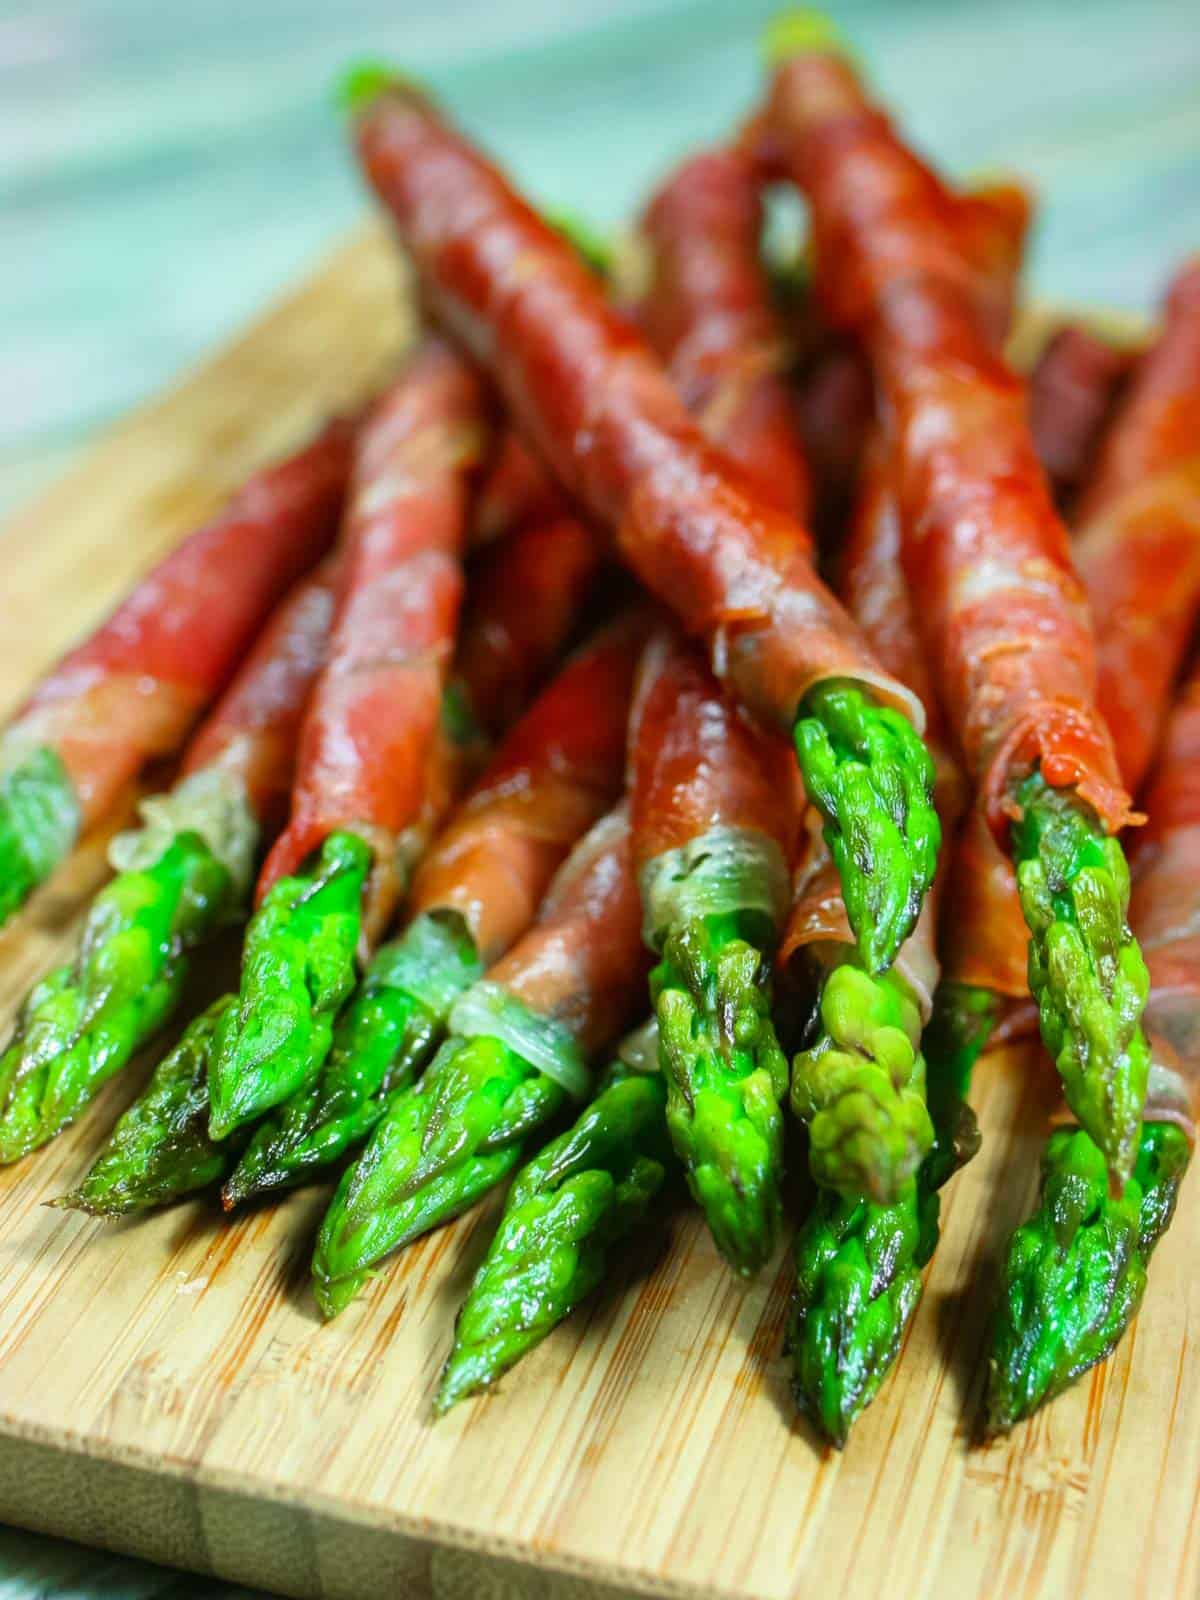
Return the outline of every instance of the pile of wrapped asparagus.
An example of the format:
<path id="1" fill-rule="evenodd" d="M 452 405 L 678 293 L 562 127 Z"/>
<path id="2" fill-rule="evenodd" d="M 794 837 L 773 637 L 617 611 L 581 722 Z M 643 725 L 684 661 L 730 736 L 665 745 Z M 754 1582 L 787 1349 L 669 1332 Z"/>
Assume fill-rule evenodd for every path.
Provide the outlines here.
<path id="1" fill-rule="evenodd" d="M 305 1183 L 337 1179 L 312 1255 L 317 1304 L 335 1317 L 389 1257 L 507 1183 L 501 1220 L 462 1306 L 435 1402 L 439 1412 L 493 1384 L 600 1284 L 628 1239 L 692 1198 L 733 1272 L 762 1271 L 785 1233 L 784 1151 L 807 1160 L 812 1182 L 794 1229 L 787 1345 L 797 1404 L 839 1446 L 897 1359 L 939 1234 L 939 1191 L 979 1145 L 967 1091 L 985 1045 L 1036 1028 L 1063 1086 L 1035 1212 L 1009 1242 L 991 1337 L 987 1426 L 1006 1430 L 1110 1353 L 1135 1314 L 1192 1151 L 1200 1057 L 1200 675 L 1188 676 L 1200 586 L 1200 262 L 1178 272 L 1154 346 L 1123 350 L 1074 325 L 1058 329 L 1026 381 L 1004 361 L 1031 203 L 1018 183 L 954 188 L 904 143 L 827 27 L 790 18 L 771 31 L 765 98 L 743 126 L 669 175 L 618 252 L 577 227 L 549 224 L 411 81 L 375 68 L 353 74 L 348 93 L 358 158 L 419 281 L 426 330 L 386 392 L 250 482 L 42 682 L 0 735 L 0 916 L 10 917 L 92 826 L 168 759 L 176 778 L 110 846 L 114 875 L 89 908 L 75 957 L 31 989 L 0 1064 L 0 1160 L 13 1163 L 56 1137 L 181 1008 L 191 953 L 245 920 L 240 987 L 191 1020 L 62 1205 L 113 1218 L 217 1189 L 225 1209 Z M 791 188 L 808 202 L 809 237 L 795 257 L 766 248 L 763 216 Z"/>

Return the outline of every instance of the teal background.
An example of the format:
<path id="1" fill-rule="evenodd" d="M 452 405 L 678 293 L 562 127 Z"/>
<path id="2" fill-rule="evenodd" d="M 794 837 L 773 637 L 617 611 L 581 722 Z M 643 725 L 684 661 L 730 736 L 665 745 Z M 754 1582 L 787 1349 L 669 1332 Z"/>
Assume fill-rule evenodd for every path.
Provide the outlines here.
<path id="1" fill-rule="evenodd" d="M 541 200 L 612 223 L 627 215 L 656 175 L 693 142 L 714 138 L 733 123 L 756 92 L 758 28 L 779 7 L 764 0 L 68 0 L 0 1 L 0 509 L 44 483 L 90 433 L 155 391 L 307 268 L 364 209 L 331 99 L 341 66 L 360 55 L 381 56 L 428 80 Z M 1042 205 L 1029 276 L 1035 293 L 1148 310 L 1174 261 L 1200 243 L 1200 5 L 1197 0 L 968 3 L 932 0 L 846 0 L 830 7 L 913 134 L 955 175 L 1011 166 L 1037 183 Z M 0 1599 L 188 1596 L 229 1600 L 247 1593 L 0 1529 Z"/>
<path id="2" fill-rule="evenodd" d="M 0 505 L 9 505 L 57 467 L 84 436 L 157 389 L 256 310 L 352 224 L 364 205 L 331 101 L 340 67 L 362 54 L 384 56 L 427 78 L 540 198 L 613 222 L 626 215 L 656 174 L 684 148 L 729 126 L 755 92 L 759 24 L 778 8 L 769 0 L 28 0 L 0 0 Z M 1003 5 L 922 0 L 846 0 L 831 7 L 914 135 L 958 175 L 1005 163 L 1035 179 L 1043 199 L 1031 281 L 1044 294 L 1139 308 L 1153 302 L 1169 264 L 1200 240 L 1200 7 L 1195 0 L 1007 0 Z"/>

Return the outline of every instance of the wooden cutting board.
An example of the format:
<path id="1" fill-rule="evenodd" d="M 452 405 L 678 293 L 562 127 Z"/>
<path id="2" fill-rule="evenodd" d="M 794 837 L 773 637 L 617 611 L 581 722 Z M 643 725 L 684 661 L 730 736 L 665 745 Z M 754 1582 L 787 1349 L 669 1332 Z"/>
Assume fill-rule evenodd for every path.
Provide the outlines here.
<path id="1" fill-rule="evenodd" d="M 795 1595 L 1194 1597 L 1200 1578 L 1200 1367 L 1191 1352 L 1200 1324 L 1200 1227 L 1193 1184 L 1153 1265 L 1145 1312 L 1113 1360 L 1005 1442 L 975 1446 L 987 1323 L 1001 1243 L 1030 1206 L 1053 1082 L 1030 1055 L 992 1055 L 976 1076 L 983 1152 L 947 1191 L 944 1235 L 901 1364 L 841 1455 L 824 1450 L 791 1408 L 780 1344 L 790 1279 L 784 1257 L 749 1289 L 732 1280 L 694 1219 L 676 1219 L 669 1238 L 633 1248 L 607 1291 L 560 1330 L 489 1401 L 467 1404 L 434 1427 L 428 1407 L 457 1304 L 490 1232 L 486 1208 L 416 1245 L 335 1326 L 321 1326 L 307 1287 L 307 1257 L 324 1190 L 223 1223 L 202 1203 L 138 1223 L 109 1225 L 42 1207 L 78 1177 L 145 1071 L 110 1085 L 81 1126 L 0 1178 L 0 1519 L 299 1596 L 614 1597 L 627 1592 L 765 1600 Z M 5 613 L 0 638 L 0 702 L 7 702 L 250 470 L 381 376 L 407 333 L 400 278 L 382 237 L 372 231 L 340 252 L 318 275 L 176 390 L 123 425 L 0 538 Z M 81 853 L 0 938 L 0 1024 L 36 973 L 71 944 L 74 917 L 104 870 L 95 844 Z"/>

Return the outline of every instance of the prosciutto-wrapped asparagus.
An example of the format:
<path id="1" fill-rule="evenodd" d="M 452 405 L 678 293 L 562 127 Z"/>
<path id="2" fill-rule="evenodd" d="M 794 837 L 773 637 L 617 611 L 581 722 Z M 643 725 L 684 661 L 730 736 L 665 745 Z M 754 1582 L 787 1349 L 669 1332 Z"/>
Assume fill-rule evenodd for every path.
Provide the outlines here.
<path id="1" fill-rule="evenodd" d="M 1029 422 L 1035 450 L 1053 488 L 1057 504 L 1069 513 L 1079 492 L 1091 474 L 1099 445 L 1136 363 L 1136 353 L 1130 348 L 1117 346 L 1080 323 L 1067 323 L 1054 332 L 1039 355 L 1029 377 Z"/>
<path id="2" fill-rule="evenodd" d="M 338 1020 L 331 1052 L 318 1075 L 260 1123 L 222 1194 L 227 1207 L 270 1189 L 303 1183 L 367 1136 L 394 1094 L 408 1087 L 435 1048 L 457 997 L 504 955 L 531 925 L 550 880 L 576 842 L 612 805 L 620 793 L 626 725 L 637 657 L 649 623 L 644 614 L 613 624 L 580 650 L 519 722 L 418 865 L 408 900 L 409 923 L 403 934 L 380 949 Z"/>
<path id="3" fill-rule="evenodd" d="M 8 918 L 66 855 L 82 832 L 105 815 L 151 761 L 178 753 L 194 723 L 224 686 L 277 600 L 326 550 L 335 531 L 349 466 L 351 428 L 338 421 L 293 456 L 253 476 L 217 518 L 197 531 L 159 564 L 101 626 L 52 670 L 0 734 L 0 924 Z"/>
<path id="4" fill-rule="evenodd" d="M 46 1142 L 80 1114 L 104 1082 L 121 1069 L 177 1007 L 191 950 L 245 910 L 262 831 L 278 824 L 291 782 L 299 723 L 327 643 L 333 606 L 334 568 L 328 565 L 296 588 L 277 610 L 228 690 L 190 745 L 180 779 L 169 794 L 143 801 L 141 829 L 117 837 L 109 850 L 118 875 L 98 894 L 87 916 L 76 957 L 35 984 L 21 1010 L 13 1039 L 0 1060 L 0 1159 L 9 1163 Z"/>
<path id="5" fill-rule="evenodd" d="M 934 1136 L 925 1103 L 925 1067 L 919 1044 L 937 979 L 932 910 L 927 908 L 893 968 L 883 975 L 870 975 L 857 960 L 836 878 L 827 854 L 815 840 L 800 871 L 777 963 L 798 977 L 803 963 L 807 986 L 821 996 L 816 1039 L 794 1059 L 791 1088 L 792 1107 L 809 1129 L 811 1168 L 818 1184 L 855 1201 L 864 1194 L 881 1203 L 893 1202 L 912 1178 Z M 844 561 L 843 592 L 882 657 L 926 698 L 929 739 L 942 776 L 942 825 L 952 827 L 962 800 L 962 782 L 944 740 L 939 711 L 930 689 L 898 560 L 899 528 L 884 456 L 874 449 Z"/>
<path id="6" fill-rule="evenodd" d="M 794 398 L 787 377 L 788 352 L 759 255 L 762 210 L 756 166 L 749 154 L 728 146 L 690 157 L 659 189 L 642 215 L 640 226 L 650 264 L 650 280 L 637 312 L 638 323 L 665 364 L 685 405 L 710 439 L 719 444 L 754 480 L 763 497 L 802 522 L 808 515 L 810 495 L 808 471 L 797 430 Z"/>
<path id="7" fill-rule="evenodd" d="M 990 1357 L 987 1422 L 992 1431 L 1005 1431 L 1110 1354 L 1139 1307 L 1144 1292 L 1150 1255 L 1173 1215 L 1181 1182 L 1191 1158 L 1200 1103 L 1200 770 L 1200 673 L 1193 672 L 1170 717 L 1162 753 L 1145 803 L 1151 821 L 1133 857 L 1132 922 L 1146 952 L 1151 979 L 1145 1020 L 1154 1051 L 1145 1114 L 1132 1174 L 1119 1195 L 1111 1195 L 1101 1154 L 1083 1129 L 1063 1125 L 1052 1136 L 1043 1157 L 1042 1184 L 1037 1210 L 1010 1240 Z"/>
<path id="8" fill-rule="evenodd" d="M 471 564 L 454 679 L 464 689 L 471 717 L 493 737 L 504 733 L 524 710 L 575 631 L 602 566 L 603 546 L 595 533 L 573 517 L 563 514 L 526 523 Z"/>
<path id="9" fill-rule="evenodd" d="M 1168 314 L 1162 338 L 1140 364 L 1126 401 L 1110 425 L 1096 475 L 1080 507 L 1082 524 L 1073 549 L 1096 623 L 1099 699 L 1112 732 L 1119 764 L 1130 789 L 1140 788 L 1164 718 L 1200 598 L 1200 479 L 1191 483 L 1191 430 L 1200 427 L 1200 269 L 1192 264 L 1178 275 L 1168 300 Z M 1028 940 L 1023 928 L 1015 875 L 977 811 L 965 822 L 947 892 L 946 920 L 961 933 L 947 945 L 947 977 L 953 984 L 944 997 L 947 1023 L 960 1012 L 972 1036 L 986 1010 L 985 991 L 1002 999 L 1020 999 L 1027 991 Z M 997 1022 L 1002 1008 L 994 1004 L 989 1015 Z M 1083 348 L 1073 336 L 1070 349 Z"/>
<path id="10" fill-rule="evenodd" d="M 358 98 L 358 143 L 364 167 L 412 256 L 434 309 L 496 379 L 518 420 L 562 482 L 596 520 L 616 527 L 620 552 L 648 586 L 677 611 L 687 631 L 707 641 L 716 673 L 762 721 L 795 736 L 806 787 L 825 817 L 854 929 L 871 970 L 885 968 L 913 924 L 935 865 L 938 829 L 930 798 L 932 771 L 917 732 L 923 716 L 917 699 L 880 669 L 849 619 L 817 578 L 804 530 L 770 504 L 703 439 L 660 367 L 628 324 L 607 306 L 598 285 L 571 251 L 412 86 L 375 77 Z"/>
<path id="11" fill-rule="evenodd" d="M 974 1149 L 974 1123 L 964 1103 L 964 1082 L 939 1053 L 928 1076 L 921 1035 L 929 1019 L 939 970 L 934 935 L 939 894 L 937 885 L 891 971 L 873 977 L 857 962 L 838 885 L 827 856 L 818 847 L 802 867 L 776 966 L 806 980 L 821 994 L 817 1038 L 792 1063 L 792 1104 L 809 1127 L 811 1167 L 820 1186 L 815 1205 L 795 1240 L 796 1275 L 786 1339 L 796 1403 L 839 1448 L 891 1368 L 920 1295 L 921 1274 L 936 1238 L 936 1190 Z M 951 832 L 965 799 L 961 775 L 949 748 L 926 668 L 899 560 L 899 521 L 881 440 L 875 439 L 843 564 L 842 593 L 882 660 L 923 696 L 939 773 L 938 791 L 944 826 Z"/>
<path id="12" fill-rule="evenodd" d="M 240 1191 L 302 1182 L 368 1134 L 393 1087 L 409 1082 L 436 1047 L 446 1014 L 456 995 L 480 975 L 479 960 L 470 933 L 433 915 L 414 919 L 402 937 L 380 948 L 338 1019 L 329 1056 L 316 1080 L 276 1107 L 256 1133 L 254 1149 L 226 1198 L 236 1202 Z M 483 705 L 495 711 L 514 700 L 516 689 L 543 675 L 573 629 L 572 600 L 576 562 L 556 562 L 536 523 L 506 538 L 487 559 L 489 585 L 481 591 L 479 571 L 472 576 L 475 598 L 466 607 L 455 679 L 446 690 L 421 831 L 433 833 L 473 767 L 477 743 L 472 709 L 481 683 Z M 209 1136 L 208 1058 L 216 1023 L 233 1001 L 227 996 L 194 1025 L 155 1073 L 146 1091 L 117 1125 L 82 1186 L 63 1201 L 110 1216 L 150 1209 L 229 1177 L 246 1149 L 248 1129 L 218 1142 Z M 568 734 L 570 690 L 562 684 L 547 692 L 541 720 L 550 740 L 545 754 L 557 781 L 567 778 L 554 764 L 612 741 L 611 784 L 619 781 L 626 703 L 613 704 L 603 672 L 582 670 L 565 669 L 587 699 L 591 725 L 578 712 Z M 503 750 L 490 770 L 533 785 L 512 795 L 499 785 L 496 806 L 517 830 L 536 807 L 536 773 L 504 767 Z M 543 604 L 521 611 L 515 604 L 516 576 L 535 579 Z M 621 671 L 629 685 L 640 645 L 629 622 Z M 287 804 L 291 762 L 278 771 L 280 805 Z M 548 572 L 530 573 L 532 558 L 540 550 L 548 556 Z M 482 803 L 473 815 L 484 832 L 489 811 Z M 521 862 L 535 872 L 541 861 L 535 851 Z M 558 574 L 569 594 L 554 591 L 551 575 Z M 480 866 L 479 860 L 463 859 L 464 872 Z M 486 663 L 479 676 L 463 662 Z M 511 687 L 502 674 L 506 665 L 515 675 Z M 530 726 L 526 745 L 537 744 Z"/>
<path id="13" fill-rule="evenodd" d="M 641 911 L 625 803 L 600 821 L 572 852 L 543 903 L 536 924 L 481 981 L 459 998 L 450 1014 L 450 1035 L 418 1084 L 394 1097 L 363 1153 L 343 1177 L 322 1225 L 313 1261 L 316 1296 L 326 1316 L 342 1311 L 385 1256 L 466 1209 L 518 1166 L 537 1131 L 572 1103 L 590 1097 L 589 1061 L 627 1025 L 643 998 L 645 979 L 640 933 Z"/>
<path id="14" fill-rule="evenodd" d="M 1076 1114 L 1099 1142 L 1117 1183 L 1126 1179 L 1135 1156 L 1150 1057 L 1138 1022 L 1145 997 L 1146 969 L 1125 920 L 1128 877 L 1116 832 L 1133 818 L 1096 697 L 1093 646 L 1086 602 L 1028 434 L 1021 386 L 993 353 L 971 290 L 972 269 L 955 224 L 953 195 L 906 148 L 861 87 L 850 66 L 824 42 L 792 52 L 776 71 L 766 115 L 792 175 L 809 195 L 816 243 L 818 284 L 831 321 L 861 333 L 885 401 L 902 518 L 905 576 L 922 599 L 919 618 L 940 695 L 999 842 L 1012 852 L 1031 938 L 1030 974 L 1044 1034 Z"/>
<path id="15" fill-rule="evenodd" d="M 471 475 L 482 454 L 486 427 L 485 398 L 476 374 L 446 345 L 430 338 L 364 423 L 358 440 L 343 543 L 342 576 L 328 662 L 316 686 L 302 730 L 290 821 L 269 855 L 258 885 L 259 908 L 247 932 L 239 1000 L 219 1019 L 210 1074 L 210 1134 L 221 1139 L 313 1080 L 330 1048 L 334 1016 L 354 986 L 359 948 L 377 936 L 394 911 L 402 874 L 406 831 L 420 823 L 440 705 L 456 633 L 462 582 L 460 563 Z"/>
<path id="16" fill-rule="evenodd" d="M 770 957 L 787 904 L 787 867 L 796 826 L 785 746 L 754 731 L 733 706 L 690 645 L 673 629 L 663 629 L 648 646 L 641 664 L 628 738 L 634 853 L 642 895 L 646 940 L 662 959 L 652 978 L 672 1140 L 721 1252 L 737 1271 L 750 1275 L 765 1263 L 775 1242 L 782 1213 L 783 1120 L 780 1103 L 787 1089 L 787 1065 L 770 1020 Z"/>
<path id="17" fill-rule="evenodd" d="M 1096 617 L 1113 619 L 1099 650 L 1098 697 L 1112 733 L 1121 772 L 1132 789 L 1139 790 L 1148 769 L 1175 684 L 1200 612 L 1200 262 L 1193 259 L 1176 275 L 1167 297 L 1163 333 L 1141 362 L 1126 399 L 1109 429 L 1093 478 L 1080 501 L 1073 553 Z"/>
<path id="18" fill-rule="evenodd" d="M 855 964 L 839 894 L 827 861 L 816 855 L 802 872 L 780 955 L 782 964 L 802 962 L 824 974 L 818 1036 L 793 1064 L 793 1103 L 813 1120 L 810 1135 L 814 1174 L 824 1185 L 796 1241 L 797 1276 L 787 1334 L 797 1403 L 840 1445 L 894 1363 L 920 1293 L 921 1277 L 938 1237 L 939 1189 L 978 1146 L 977 1128 L 966 1099 L 971 1070 L 988 1037 L 993 998 L 940 980 L 935 916 L 955 952 L 969 935 L 947 905 L 974 870 L 955 850 L 893 970 L 881 976 L 865 975 Z M 935 697 L 901 563 L 901 530 L 884 440 L 877 434 L 869 451 L 860 498 L 842 560 L 841 594 L 883 663 L 922 695 L 938 772 L 937 797 L 944 829 L 952 838 L 967 801 L 966 785 Z M 958 216 L 966 247 L 976 264 L 973 293 L 990 336 L 999 342 L 1006 334 L 1030 211 L 1028 198 L 1017 186 L 1005 185 L 962 199 Z M 1009 869 L 984 822 L 980 831 L 993 859 L 1004 864 L 1023 951 L 1024 929 Z"/>
<path id="19" fill-rule="evenodd" d="M 547 470 L 510 423 L 501 427 L 498 440 L 481 483 L 472 519 L 470 543 L 473 550 L 497 542 L 531 524 L 552 521 L 568 512 L 566 500 Z"/>
<path id="20" fill-rule="evenodd" d="M 636 854 L 642 880 L 648 940 L 663 961 L 652 980 L 669 1091 L 668 1119 L 677 1152 L 721 1251 L 740 1272 L 753 1273 L 769 1255 L 779 1228 L 783 1098 L 787 1073 L 770 1018 L 769 961 L 778 933 L 788 852 L 795 832 L 785 753 L 753 733 L 679 634 L 666 630 L 646 653 L 630 735 L 630 767 Z M 784 370 L 785 348 L 759 252 L 762 212 L 755 164 L 743 151 L 719 148 L 686 161 L 660 187 L 640 219 L 650 278 L 636 314 L 693 416 L 750 476 L 765 498 L 798 517 L 807 511 L 810 483 Z"/>

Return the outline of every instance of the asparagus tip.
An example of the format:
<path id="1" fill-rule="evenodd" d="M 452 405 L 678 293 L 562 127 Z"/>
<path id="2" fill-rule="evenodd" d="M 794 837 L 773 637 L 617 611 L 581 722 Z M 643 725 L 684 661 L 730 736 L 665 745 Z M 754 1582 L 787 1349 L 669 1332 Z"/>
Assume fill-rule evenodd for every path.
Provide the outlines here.
<path id="1" fill-rule="evenodd" d="M 809 8 L 792 8 L 779 13 L 767 22 L 762 33 L 762 49 L 766 65 L 771 69 L 795 55 L 820 52 L 831 53 L 846 53 L 846 46 L 842 34 L 831 17 L 820 10 Z"/>
<path id="2" fill-rule="evenodd" d="M 337 85 L 337 100 L 341 109 L 353 116 L 361 115 L 379 98 L 392 89 L 407 83 L 405 76 L 389 64 L 379 60 L 364 60 L 355 63 L 344 71 Z"/>
<path id="3" fill-rule="evenodd" d="M 83 1188 L 79 1188 L 41 1202 L 47 1207 L 55 1209 L 74 1210 L 105 1221 L 113 1221 L 118 1219 L 125 1213 L 119 1208 L 114 1208 L 97 1202 L 91 1199 Z"/>
<path id="4" fill-rule="evenodd" d="M 460 1343 L 457 1338 L 443 1366 L 432 1408 L 435 1418 L 443 1417 L 458 1404 L 473 1397 L 484 1397 L 493 1391 L 499 1381 L 524 1351 L 508 1345 L 502 1335 L 473 1342 Z"/>
<path id="5" fill-rule="evenodd" d="M 1035 1408 L 1023 1408 L 1013 1403 L 1013 1396 L 999 1380 L 996 1365 L 991 1363 L 981 1432 L 984 1443 L 1002 1438 L 1009 1434 L 1018 1423 Z"/>
<path id="6" fill-rule="evenodd" d="M 366 1270 L 335 1278 L 314 1275 L 314 1294 L 323 1318 L 328 1321 L 334 1319 L 348 1306 L 374 1274 Z"/>
<path id="7" fill-rule="evenodd" d="M 432 1410 L 435 1420 L 444 1417 L 457 1404 L 468 1397 L 474 1390 L 469 1374 L 454 1368 L 452 1356 L 444 1367 L 432 1404 Z"/>

